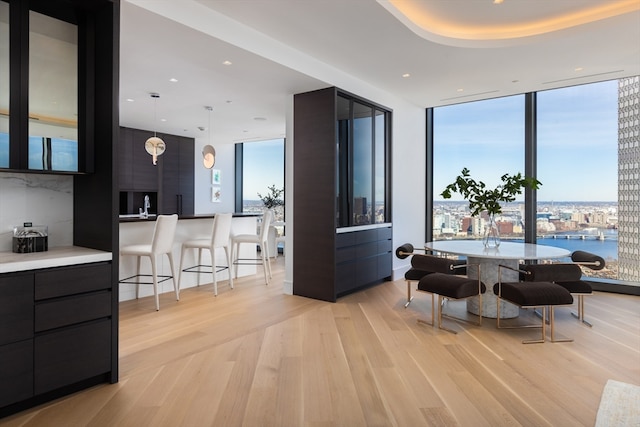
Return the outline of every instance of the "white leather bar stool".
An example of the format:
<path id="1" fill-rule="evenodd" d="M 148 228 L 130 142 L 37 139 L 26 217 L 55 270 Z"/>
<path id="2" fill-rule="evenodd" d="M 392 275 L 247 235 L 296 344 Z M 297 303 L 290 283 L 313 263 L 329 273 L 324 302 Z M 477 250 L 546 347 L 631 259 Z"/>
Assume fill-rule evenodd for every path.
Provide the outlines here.
<path id="1" fill-rule="evenodd" d="M 185 241 L 182 245 L 180 267 L 180 277 L 178 281 L 178 288 L 179 290 L 182 277 L 182 273 L 198 273 L 198 287 L 200 284 L 200 273 L 212 273 L 213 277 L 214 293 L 217 297 L 218 291 L 216 273 L 224 270 L 228 270 L 229 276 L 229 285 L 233 290 L 233 279 L 230 268 L 231 264 L 231 257 L 230 236 L 232 217 L 232 213 L 224 213 L 220 214 L 215 214 L 210 239 L 196 239 Z M 185 257 L 185 252 L 190 249 L 198 249 L 198 264 L 191 267 L 183 268 Z M 225 252 L 227 264 L 226 266 L 215 266 L 216 257 L 215 252 L 215 248 L 223 248 Z M 211 256 L 211 265 L 202 265 L 202 253 L 203 249 L 209 249 Z"/>
<path id="2" fill-rule="evenodd" d="M 140 284 L 152 284 L 154 289 L 156 310 L 159 310 L 159 305 L 158 284 L 172 278 L 177 301 L 179 298 L 179 293 L 177 285 L 172 251 L 178 216 L 174 215 L 159 215 L 156 220 L 152 240 L 150 244 L 138 244 L 123 246 L 120 250 L 120 256 L 137 256 L 137 274 L 121 280 L 118 283 L 123 283 L 136 284 L 136 298 L 139 298 L 139 290 Z M 166 254 L 169 260 L 171 272 L 170 276 L 157 274 L 158 256 Z M 141 258 L 144 256 L 149 257 L 151 264 L 151 274 L 140 274 Z M 141 277 L 152 277 L 152 282 L 139 281 Z"/>
<path id="3" fill-rule="evenodd" d="M 258 234 L 247 234 L 235 235 L 231 237 L 231 241 L 233 249 L 233 256 L 235 268 L 235 277 L 237 277 L 238 269 L 238 265 L 243 265 L 260 264 L 260 260 L 263 267 L 265 278 L 265 284 L 268 284 L 271 277 L 270 259 L 268 249 L 268 235 L 269 229 L 273 216 L 273 212 L 270 210 L 264 210 L 260 231 Z M 239 258 L 239 252 L 240 244 L 244 243 L 250 243 L 259 247 L 261 254 L 261 259 L 247 259 Z"/>

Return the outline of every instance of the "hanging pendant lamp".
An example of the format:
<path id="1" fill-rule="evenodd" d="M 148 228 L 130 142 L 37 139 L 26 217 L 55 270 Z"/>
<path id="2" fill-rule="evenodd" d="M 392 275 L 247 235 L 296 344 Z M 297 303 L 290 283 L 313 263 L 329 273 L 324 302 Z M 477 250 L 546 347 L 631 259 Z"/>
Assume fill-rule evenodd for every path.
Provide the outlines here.
<path id="1" fill-rule="evenodd" d="M 165 152 L 166 148 L 165 142 L 160 138 L 156 136 L 156 133 L 154 129 L 154 136 L 147 139 L 145 143 L 145 149 L 152 157 L 153 164 L 157 166 L 157 157 L 161 155 Z M 156 102 L 159 97 L 159 93 L 151 93 L 150 95 L 154 100 L 154 126 L 155 128 L 156 116 Z"/>
<path id="2" fill-rule="evenodd" d="M 209 106 L 205 106 L 205 109 L 209 111 L 209 124 L 208 128 L 209 136 L 209 144 L 204 146 L 202 151 L 203 159 L 203 164 L 206 169 L 211 169 L 215 164 L 215 155 L 216 155 L 214 147 L 210 145 L 211 141 L 211 113 L 213 109 Z"/>

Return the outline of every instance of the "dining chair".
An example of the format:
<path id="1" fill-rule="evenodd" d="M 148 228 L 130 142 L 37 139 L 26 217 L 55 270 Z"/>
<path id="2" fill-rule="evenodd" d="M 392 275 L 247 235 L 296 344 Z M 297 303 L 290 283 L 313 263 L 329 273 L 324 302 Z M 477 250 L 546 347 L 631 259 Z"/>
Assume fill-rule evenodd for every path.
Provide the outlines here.
<path id="1" fill-rule="evenodd" d="M 411 268 L 405 272 L 404 276 L 407 286 L 407 298 L 404 307 L 407 308 L 413 299 L 412 292 L 412 286 L 414 282 L 418 282 L 421 278 L 429 274 L 433 273 L 433 271 L 426 270 L 423 268 L 429 268 L 422 263 L 422 258 L 418 257 L 411 257 Z M 406 243 L 398 247 L 395 252 L 396 256 L 400 259 L 404 259 L 412 255 L 415 250 L 419 250 L 426 251 L 423 249 L 415 249 L 413 245 L 409 243 Z M 466 261 L 462 260 L 455 260 L 454 262 L 458 267 L 454 270 L 454 274 L 461 275 L 466 275 L 466 269 L 465 267 Z"/>
<path id="2" fill-rule="evenodd" d="M 412 255 L 411 263 L 412 267 L 405 275 L 407 282 L 407 299 L 405 309 L 412 300 L 410 282 L 418 281 L 417 290 L 431 294 L 431 322 L 419 319 L 419 322 L 435 326 L 435 295 L 438 295 L 438 317 L 437 324 L 438 328 L 457 334 L 454 330 L 444 327 L 442 323 L 442 317 L 482 326 L 482 295 L 486 290 L 486 286 L 480 279 L 480 265 L 473 265 L 429 254 L 416 254 L 412 244 L 404 244 L 396 249 L 396 256 L 401 259 Z M 479 322 L 472 322 L 466 319 L 443 313 L 444 300 L 463 300 L 471 297 L 479 297 Z M 477 278 L 473 279 L 455 273 L 462 269 L 466 272 L 468 267 L 477 267 Z"/>
<path id="3" fill-rule="evenodd" d="M 174 214 L 172 215 L 159 215 L 155 222 L 151 243 L 147 244 L 136 244 L 124 246 L 120 249 L 120 256 L 135 256 L 137 265 L 136 270 L 136 275 L 128 277 L 119 281 L 121 283 L 136 284 L 136 299 L 139 298 L 139 289 L 141 284 L 149 284 L 153 285 L 155 298 L 156 310 L 159 310 L 159 303 L 158 284 L 172 278 L 176 299 L 179 300 L 179 291 L 176 282 L 176 277 L 172 252 L 173 243 L 178 220 L 178 215 Z M 166 254 L 168 258 L 172 275 L 158 275 L 158 258 Z M 149 257 L 151 264 L 151 274 L 141 274 L 141 257 Z M 152 282 L 141 281 L 141 277 L 152 277 Z"/>
<path id="4" fill-rule="evenodd" d="M 218 296 L 217 273 L 227 270 L 229 275 L 229 286 L 233 290 L 233 279 L 230 268 L 231 264 L 231 251 L 230 238 L 232 218 L 232 213 L 217 213 L 214 217 L 211 233 L 209 238 L 201 239 L 194 239 L 183 242 L 181 250 L 180 275 L 178 282 L 178 291 L 180 289 L 182 273 L 198 273 L 197 281 L 197 285 L 200 286 L 200 273 L 211 273 L 213 277 L 214 295 Z M 198 258 L 197 265 L 184 268 L 185 256 L 187 251 L 193 249 L 198 249 Z M 225 250 L 226 266 L 216 266 L 216 248 L 221 248 Z M 211 258 L 211 265 L 202 265 L 202 254 L 203 250 L 209 250 Z"/>
<path id="5" fill-rule="evenodd" d="M 584 319 L 584 295 L 593 295 L 593 289 L 591 285 L 582 279 L 583 272 L 580 266 L 584 266 L 593 270 L 602 270 L 605 266 L 605 262 L 603 258 L 590 252 L 582 251 L 574 251 L 571 255 L 572 263 L 566 263 L 532 264 L 522 266 L 522 270 L 526 272 L 523 276 L 524 281 L 551 281 L 563 287 L 573 295 L 577 297 L 577 313 L 570 313 L 585 325 L 592 327 L 592 324 Z"/>
<path id="6" fill-rule="evenodd" d="M 273 211 L 265 209 L 263 214 L 259 232 L 256 234 L 243 234 L 231 236 L 232 256 L 234 267 L 234 274 L 237 279 L 238 269 L 238 265 L 257 265 L 262 264 L 265 278 L 265 284 L 269 285 L 269 280 L 272 276 L 271 272 L 270 259 L 268 249 L 268 237 L 269 227 L 273 218 Z M 253 244 L 260 252 L 261 258 L 240 258 L 240 244 Z"/>
<path id="7" fill-rule="evenodd" d="M 423 270 L 432 271 L 432 273 L 424 276 L 418 281 L 417 290 L 431 294 L 431 322 L 420 320 L 420 322 L 435 326 L 434 318 L 435 314 L 435 295 L 438 295 L 438 319 L 437 324 L 438 328 L 456 334 L 455 330 L 444 327 L 442 323 L 443 317 L 480 326 L 482 325 L 482 296 L 486 290 L 485 284 L 481 281 L 480 266 L 476 264 L 460 264 L 454 260 L 433 255 L 427 255 L 416 254 L 412 257 L 420 259 L 416 266 Z M 443 312 L 445 300 L 465 300 L 472 297 L 477 297 L 479 306 L 478 321 L 474 322 L 468 319 L 455 316 Z M 477 278 L 472 278 L 456 274 L 457 269 L 477 268 Z"/>
<path id="8" fill-rule="evenodd" d="M 541 339 L 523 340 L 523 344 L 542 343 L 546 342 L 546 327 L 547 321 L 546 316 L 547 306 L 549 310 L 550 342 L 572 342 L 574 339 L 559 339 L 555 338 L 554 315 L 555 307 L 573 305 L 573 298 L 569 291 L 563 287 L 550 281 L 535 280 L 508 282 L 502 281 L 502 269 L 514 270 L 527 276 L 533 275 L 528 271 L 499 264 L 499 279 L 492 289 L 497 298 L 497 312 L 496 325 L 498 329 L 533 328 L 541 328 Z M 521 308 L 540 309 L 542 321 L 541 325 L 534 324 L 501 326 L 500 305 L 501 300 L 507 301 Z"/>

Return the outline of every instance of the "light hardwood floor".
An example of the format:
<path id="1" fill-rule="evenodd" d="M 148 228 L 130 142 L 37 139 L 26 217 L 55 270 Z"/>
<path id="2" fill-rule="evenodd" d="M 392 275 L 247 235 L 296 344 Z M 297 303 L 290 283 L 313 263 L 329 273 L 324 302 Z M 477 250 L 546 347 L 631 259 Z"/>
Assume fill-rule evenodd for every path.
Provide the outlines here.
<path id="1" fill-rule="evenodd" d="M 274 280 L 265 287 L 262 274 L 237 280 L 233 291 L 222 281 L 216 298 L 210 285 L 184 290 L 178 303 L 170 293 L 161 295 L 161 311 L 155 312 L 153 298 L 120 303 L 120 382 L 99 386 L 0 420 L 2 426 L 459 426 L 593 426 L 604 385 L 609 378 L 640 385 L 640 298 L 599 292 L 585 299 L 587 318 L 593 322 L 593 329 L 579 324 L 564 307 L 556 310 L 557 334 L 574 338 L 574 343 L 521 344 L 521 340 L 537 334 L 538 330 L 496 330 L 494 319 L 485 319 L 482 327 L 447 321 L 459 333 L 455 335 L 416 322 L 417 318 L 430 315 L 430 297 L 420 292 L 405 310 L 405 281 L 387 282 L 331 303 L 282 294 L 283 258 L 279 257 L 274 264 Z M 526 311 L 517 321 L 539 320 Z M 449 303 L 447 309 L 465 312 L 459 303 Z"/>

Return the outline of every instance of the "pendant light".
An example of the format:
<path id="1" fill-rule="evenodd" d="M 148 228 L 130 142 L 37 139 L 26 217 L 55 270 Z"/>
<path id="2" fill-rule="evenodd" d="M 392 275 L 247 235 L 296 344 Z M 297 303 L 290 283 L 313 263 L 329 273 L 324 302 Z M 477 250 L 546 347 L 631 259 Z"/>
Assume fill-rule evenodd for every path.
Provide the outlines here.
<path id="1" fill-rule="evenodd" d="M 211 115 L 213 108 L 210 106 L 205 106 L 205 108 L 209 113 L 209 123 L 208 127 L 209 137 L 209 144 L 204 146 L 202 151 L 203 159 L 203 164 L 206 169 L 211 169 L 215 164 L 215 151 L 214 146 L 210 145 L 211 141 Z"/>
<path id="2" fill-rule="evenodd" d="M 145 143 L 145 150 L 152 156 L 153 164 L 157 166 L 157 157 L 161 155 L 165 152 L 166 148 L 164 141 L 160 138 L 156 136 L 156 133 L 154 129 L 154 136 L 147 139 Z M 154 128 L 156 121 L 156 104 L 159 97 L 159 93 L 151 93 L 150 95 L 154 100 Z"/>

